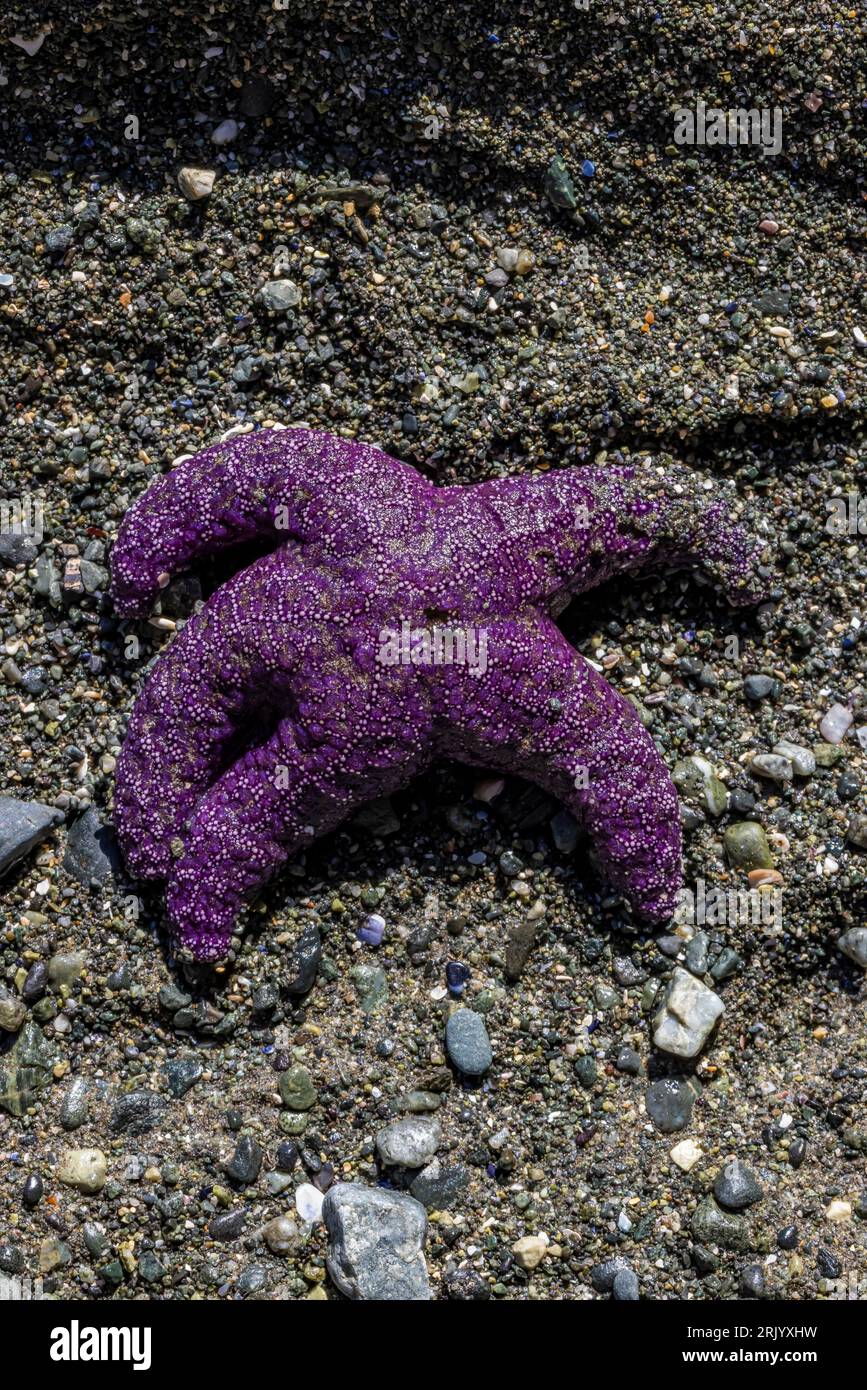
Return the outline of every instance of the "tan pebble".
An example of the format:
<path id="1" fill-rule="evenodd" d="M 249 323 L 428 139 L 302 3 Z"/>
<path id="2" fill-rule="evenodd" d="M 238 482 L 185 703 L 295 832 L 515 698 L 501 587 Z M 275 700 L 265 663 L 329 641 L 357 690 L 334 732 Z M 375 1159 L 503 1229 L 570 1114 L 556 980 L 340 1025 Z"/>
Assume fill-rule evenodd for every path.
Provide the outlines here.
<path id="1" fill-rule="evenodd" d="M 544 1257 L 548 1247 L 547 1237 L 539 1236 L 526 1236 L 518 1240 L 512 1245 L 511 1250 L 519 1266 L 526 1271 L 534 1270 Z"/>
<path id="2" fill-rule="evenodd" d="M 839 1199 L 833 1199 L 825 1210 L 825 1218 L 829 1221 L 835 1224 L 843 1224 L 852 1219 L 852 1208 L 849 1202 Z"/>
<path id="3" fill-rule="evenodd" d="M 675 1165 L 683 1171 L 688 1172 L 698 1163 L 703 1156 L 703 1152 L 693 1139 L 685 1139 L 673 1147 L 670 1152 L 670 1156 Z"/>
<path id="4" fill-rule="evenodd" d="M 777 870 L 765 869 L 755 869 L 749 872 L 748 877 L 751 887 L 767 886 L 784 883 L 783 877 Z"/>

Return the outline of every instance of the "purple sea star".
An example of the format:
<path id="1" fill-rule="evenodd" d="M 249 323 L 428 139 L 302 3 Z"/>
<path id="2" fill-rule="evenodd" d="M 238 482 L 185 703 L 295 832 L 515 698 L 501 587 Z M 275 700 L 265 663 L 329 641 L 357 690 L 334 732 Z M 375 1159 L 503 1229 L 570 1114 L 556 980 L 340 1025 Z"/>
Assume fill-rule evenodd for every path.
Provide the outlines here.
<path id="1" fill-rule="evenodd" d="M 168 916 L 178 944 L 200 961 L 223 958 L 241 905 L 281 864 L 370 799 L 396 791 L 439 755 L 524 776 L 559 797 L 588 833 L 602 876 L 652 923 L 670 918 L 680 883 L 681 841 L 677 797 L 666 768 L 633 708 L 571 647 L 553 621 L 570 597 L 620 573 L 701 564 L 735 604 L 759 598 L 758 549 L 737 523 L 738 500 L 680 466 L 573 468 L 464 486 L 435 487 L 411 468 L 368 445 L 302 429 L 264 430 L 207 448 L 152 484 L 124 519 L 112 556 L 112 592 L 121 617 L 145 616 L 168 578 L 207 554 L 255 537 L 281 543 L 219 588 L 176 637 L 136 702 L 117 767 L 115 807 L 118 835 L 130 870 L 141 879 L 167 879 Z"/>

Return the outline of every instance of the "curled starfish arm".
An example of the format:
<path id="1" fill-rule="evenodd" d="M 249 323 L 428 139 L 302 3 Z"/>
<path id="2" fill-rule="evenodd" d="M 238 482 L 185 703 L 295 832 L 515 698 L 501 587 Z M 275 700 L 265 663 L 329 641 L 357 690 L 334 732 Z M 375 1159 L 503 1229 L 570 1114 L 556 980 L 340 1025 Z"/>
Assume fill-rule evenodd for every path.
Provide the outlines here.
<path id="1" fill-rule="evenodd" d="M 182 629 L 162 657 L 135 705 L 118 761 L 115 808 L 118 837 L 129 867 L 140 879 L 166 878 L 172 865 L 173 841 L 181 835 L 199 797 L 207 790 L 225 763 L 227 750 L 242 726 L 271 708 L 288 703 L 291 672 L 298 655 L 290 621 L 292 592 L 303 592 L 306 573 L 296 553 L 289 547 L 264 557 L 226 583 Z"/>
<path id="2" fill-rule="evenodd" d="M 374 446 L 304 429 L 260 430 L 205 449 L 183 462 L 152 484 L 124 518 L 112 554 L 112 594 L 117 612 L 124 617 L 144 616 L 172 575 L 190 566 L 199 558 L 245 541 L 316 543 L 331 557 L 373 540 L 376 532 L 403 532 L 427 507 L 431 486 L 408 466 L 389 458 Z M 366 526 L 365 512 L 374 519 Z"/>
<path id="3" fill-rule="evenodd" d="M 309 730 L 284 718 L 269 739 L 234 762 L 199 801 L 189 827 L 184 849 L 169 881 L 167 899 L 169 922 L 175 940 L 201 960 L 216 960 L 225 955 L 239 910 L 289 857 L 305 849 L 371 798 L 387 794 L 411 778 L 428 757 L 428 730 L 423 709 L 404 738 L 391 736 L 403 711 L 397 708 L 394 688 L 380 690 L 375 682 L 359 682 L 349 689 L 341 723 L 327 742 L 312 741 Z"/>
<path id="4" fill-rule="evenodd" d="M 463 761 L 518 773 L 555 795 L 571 810 L 588 835 L 603 879 L 626 895 L 638 913 L 651 922 L 666 922 L 673 912 L 681 879 L 681 837 L 677 796 L 664 763 L 630 703 L 620 696 L 566 641 L 556 627 L 546 619 L 531 614 L 487 630 L 487 671 L 482 675 L 456 670 L 449 673 L 448 707 L 450 727 L 443 749 Z"/>
<path id="5" fill-rule="evenodd" d="M 200 800 L 188 831 L 183 855 L 176 864 L 169 881 L 167 899 L 169 921 L 176 944 L 200 960 L 217 961 L 226 955 L 235 920 L 244 900 L 252 895 L 291 854 L 302 850 L 346 813 L 339 798 L 331 804 L 332 821 L 322 804 L 316 825 L 304 819 L 311 799 L 309 773 L 290 720 L 282 720 L 272 738 L 235 762 Z"/>
<path id="6" fill-rule="evenodd" d="M 293 499 L 296 477 L 289 471 L 290 458 L 303 470 L 304 444 L 299 440 L 294 454 L 281 444 L 283 432 L 270 431 L 236 437 L 206 449 L 177 465 L 172 471 L 155 481 L 127 514 L 121 526 L 111 557 L 111 587 L 116 609 L 123 617 L 146 616 L 159 592 L 172 575 L 188 567 L 196 559 L 230 545 L 258 538 L 286 540 L 296 535 L 299 519 Z M 308 448 L 315 461 L 322 449 L 312 441 Z"/>

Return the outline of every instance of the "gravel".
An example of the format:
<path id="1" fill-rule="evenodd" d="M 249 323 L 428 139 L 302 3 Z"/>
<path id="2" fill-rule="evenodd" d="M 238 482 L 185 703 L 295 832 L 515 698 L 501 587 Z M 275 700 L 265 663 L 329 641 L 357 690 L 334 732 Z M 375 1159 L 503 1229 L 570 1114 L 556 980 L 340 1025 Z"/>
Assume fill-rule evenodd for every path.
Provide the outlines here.
<path id="1" fill-rule="evenodd" d="M 0 502 L 29 502 L 40 524 L 16 532 L 2 512 L 0 891 L 0 1268 L 62 1300 L 331 1299 L 374 1296 L 395 1269 L 414 1297 L 484 1301 L 620 1299 L 721 1302 L 757 1294 L 774 1301 L 836 1298 L 865 1267 L 865 1016 L 867 569 L 863 540 L 867 306 L 863 276 L 863 9 L 814 0 L 790 21 L 766 0 L 744 15 L 673 0 L 587 24 L 553 6 L 480 12 L 471 3 L 397 8 L 393 28 L 358 3 L 169 7 L 158 20 L 132 5 L 72 0 L 35 36 L 31 8 L 15 0 L 0 15 L 5 100 L 0 115 Z M 105 591 L 119 521 L 150 481 L 229 431 L 303 423 L 374 443 L 443 485 L 650 457 L 722 479 L 767 549 L 767 601 L 730 610 L 712 586 L 685 572 L 607 583 L 557 615 L 566 636 L 635 706 L 679 784 L 686 886 L 705 915 L 649 931 L 600 886 L 578 827 L 551 793 L 444 760 L 405 791 L 374 802 L 297 858 L 248 911 L 220 974 L 175 958 L 165 935 L 160 887 L 130 880 L 112 844 L 114 771 L 129 712 L 153 663 L 226 572 L 210 561 L 163 589 L 149 621 L 119 622 Z M 727 92 L 785 111 L 782 153 L 674 146 L 672 111 L 716 95 L 720 72 Z M 390 1126 L 435 1115 L 441 1142 L 420 1170 L 379 1166 L 376 1137 Z M 759 1177 L 764 1197 L 739 1213 L 718 1202 L 714 1186 L 734 1157 Z M 106 1156 L 105 1184 L 90 1192 L 58 1177 L 73 1144 Z M 345 1254 L 320 1217 L 347 1201 Z M 387 923 L 377 946 L 357 935 L 373 917 Z"/>

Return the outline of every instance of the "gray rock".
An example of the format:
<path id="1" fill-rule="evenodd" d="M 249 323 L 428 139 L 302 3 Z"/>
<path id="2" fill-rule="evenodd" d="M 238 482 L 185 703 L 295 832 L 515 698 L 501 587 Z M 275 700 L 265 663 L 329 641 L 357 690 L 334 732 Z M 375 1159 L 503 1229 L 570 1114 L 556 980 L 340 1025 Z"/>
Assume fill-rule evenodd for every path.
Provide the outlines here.
<path id="1" fill-rule="evenodd" d="M 690 973 L 700 976 L 706 973 L 708 968 L 708 959 L 709 939 L 706 933 L 698 932 L 688 943 L 685 954 L 685 964 Z"/>
<path id="2" fill-rule="evenodd" d="M 668 1134 L 677 1132 L 686 1128 L 690 1121 L 696 1097 L 695 1091 L 688 1081 L 677 1078 L 665 1078 L 653 1082 L 648 1088 L 645 1101 L 647 1111 L 656 1128 L 662 1133 Z"/>
<path id="3" fill-rule="evenodd" d="M 751 1246 L 751 1239 L 748 1225 L 742 1216 L 727 1212 L 720 1208 L 712 1196 L 708 1196 L 699 1206 L 694 1214 L 691 1225 L 691 1230 L 697 1241 L 705 1245 L 718 1245 L 726 1249 L 741 1251 L 748 1251 Z"/>
<path id="4" fill-rule="evenodd" d="M 353 1300 L 424 1301 L 432 1298 L 423 1251 L 428 1221 L 424 1209 L 413 1197 L 379 1189 L 369 1189 L 355 1183 L 341 1183 L 331 1188 L 325 1196 L 322 1215 L 328 1233 L 327 1266 L 330 1276 L 340 1291 Z"/>
<path id="5" fill-rule="evenodd" d="M 612 1288 L 613 1296 L 616 1301 L 639 1301 L 639 1283 L 637 1275 L 630 1269 L 622 1269 L 615 1276 Z"/>
<path id="6" fill-rule="evenodd" d="M 166 1107 L 166 1101 L 156 1093 L 146 1090 L 141 1090 L 122 1095 L 114 1104 L 111 1117 L 111 1129 L 115 1132 L 122 1132 L 132 1136 L 143 1134 L 158 1124 L 162 1118 Z"/>
<path id="7" fill-rule="evenodd" d="M 750 769 L 762 777 L 772 780 L 779 785 L 784 785 L 792 780 L 793 774 L 793 764 L 789 759 L 775 754 L 758 754 L 751 759 Z"/>
<path id="8" fill-rule="evenodd" d="M 410 1193 L 428 1210 L 434 1209 L 441 1210 L 449 1208 L 469 1184 L 469 1176 L 466 1170 L 459 1166 L 444 1168 L 439 1159 L 435 1159 L 410 1183 Z"/>
<path id="9" fill-rule="evenodd" d="M 423 1169 L 432 1161 L 441 1142 L 441 1128 L 438 1121 L 428 1116 L 414 1115 L 393 1122 L 382 1129 L 376 1136 L 376 1145 L 380 1158 L 385 1165 L 410 1169 Z"/>
<path id="10" fill-rule="evenodd" d="M 4 796 L 0 798 L 0 877 L 47 836 L 50 830 L 64 820 L 62 812 L 55 808 Z"/>
<path id="11" fill-rule="evenodd" d="M 867 849 L 867 815 L 860 814 L 854 816 L 850 822 L 847 829 L 846 835 L 849 842 L 860 848 Z"/>
<path id="12" fill-rule="evenodd" d="M 863 969 L 867 969 L 867 927 L 855 927 L 849 929 L 837 939 L 837 948 Z"/>
<path id="13" fill-rule="evenodd" d="M 457 1069 L 467 1076 L 481 1076 L 490 1068 L 492 1061 L 491 1046 L 483 1016 L 465 1008 L 456 1010 L 448 1019 L 445 1034 L 446 1049 L 450 1060 Z"/>
<path id="14" fill-rule="evenodd" d="M 296 307 L 301 301 L 301 291 L 295 283 L 288 279 L 277 279 L 268 282 L 260 289 L 259 296 L 262 303 L 271 313 L 280 314 L 289 309 Z"/>
<path id="15" fill-rule="evenodd" d="M 203 1072 L 202 1066 L 195 1058 L 180 1058 L 166 1063 L 165 1073 L 170 1094 L 175 1098 L 181 1098 L 201 1079 Z"/>
<path id="16" fill-rule="evenodd" d="M 763 700 L 774 691 L 776 683 L 773 678 L 763 674 L 752 674 L 745 678 L 743 684 L 744 691 L 748 698 L 755 701 Z"/>
<path id="17" fill-rule="evenodd" d="M 592 1267 L 589 1275 L 592 1286 L 597 1292 L 612 1292 L 615 1280 L 620 1273 L 630 1272 L 630 1267 L 626 1259 L 621 1256 L 612 1256 Z"/>
<path id="18" fill-rule="evenodd" d="M 738 1211 L 761 1201 L 764 1195 L 763 1189 L 750 1168 L 739 1160 L 733 1160 L 724 1166 L 714 1183 L 714 1194 L 719 1204 L 729 1210 Z"/>
<path id="19" fill-rule="evenodd" d="M 815 755 L 810 749 L 783 739 L 774 746 L 773 753 L 787 759 L 791 764 L 794 772 L 799 776 L 811 776 L 816 770 L 817 765 Z"/>
<path id="20" fill-rule="evenodd" d="M 15 568 L 18 564 L 31 565 L 37 557 L 38 551 L 34 536 L 30 534 L 23 527 L 19 530 L 8 532 L 0 532 L 0 565 L 9 568 Z"/>
<path id="21" fill-rule="evenodd" d="M 654 1018 L 653 1043 L 664 1052 L 690 1059 L 699 1053 L 724 1008 L 722 1000 L 689 972 L 677 967 L 659 1009 Z"/>
<path id="22" fill-rule="evenodd" d="M 490 1288 L 481 1275 L 477 1271 L 467 1268 L 457 1268 L 446 1272 L 444 1279 L 444 1285 L 449 1299 L 456 1301 L 488 1301 L 491 1296 Z"/>
<path id="23" fill-rule="evenodd" d="M 224 1170 L 229 1178 L 240 1184 L 251 1184 L 257 1180 L 261 1168 L 263 1156 L 262 1148 L 255 1139 L 249 1136 L 241 1136 L 238 1140 L 233 1156 L 224 1166 Z"/>
<path id="24" fill-rule="evenodd" d="M 122 866 L 121 859 L 112 828 L 103 824 L 95 809 L 91 807 L 75 821 L 69 832 L 66 851 L 63 861 L 63 868 L 85 884 L 102 883 L 121 871 Z"/>
<path id="25" fill-rule="evenodd" d="M 73 1079 L 65 1094 L 61 1105 L 60 1120 L 63 1128 L 69 1131 L 73 1130 L 84 1124 L 88 1116 L 89 1102 L 89 1089 L 87 1080 L 80 1076 Z"/>

